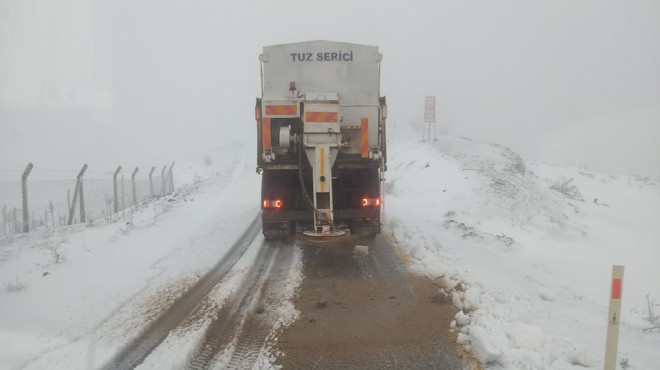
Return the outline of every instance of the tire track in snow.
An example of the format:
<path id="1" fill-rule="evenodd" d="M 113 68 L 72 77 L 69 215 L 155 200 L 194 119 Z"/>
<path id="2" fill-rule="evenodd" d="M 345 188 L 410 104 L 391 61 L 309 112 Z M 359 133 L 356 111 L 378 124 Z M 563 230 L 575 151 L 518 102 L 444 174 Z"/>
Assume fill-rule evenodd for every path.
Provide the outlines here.
<path id="1" fill-rule="evenodd" d="M 260 251 L 252 268 L 247 275 L 244 282 L 230 298 L 220 311 L 217 318 L 208 327 L 204 336 L 188 362 L 187 369 L 206 369 L 210 367 L 229 368 L 250 368 L 255 364 L 260 353 L 274 324 L 277 320 L 276 314 L 271 305 L 267 305 L 265 297 L 276 295 L 270 283 L 275 283 L 284 279 L 284 275 L 289 272 L 293 262 L 294 248 L 293 243 L 285 243 L 275 242 L 266 244 Z"/>
<path id="2" fill-rule="evenodd" d="M 213 288 L 233 267 L 244 254 L 253 242 L 261 228 L 261 217 L 259 213 L 244 232 L 232 246 L 225 256 L 202 278 L 179 298 L 159 317 L 103 367 L 103 369 L 133 369 L 143 361 L 167 336 L 180 322 L 186 318 Z"/>

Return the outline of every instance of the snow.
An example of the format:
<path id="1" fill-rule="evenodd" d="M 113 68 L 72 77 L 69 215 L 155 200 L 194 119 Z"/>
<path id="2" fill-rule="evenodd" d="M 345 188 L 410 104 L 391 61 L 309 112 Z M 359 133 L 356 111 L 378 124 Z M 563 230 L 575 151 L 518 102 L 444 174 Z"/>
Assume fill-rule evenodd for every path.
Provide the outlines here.
<path id="1" fill-rule="evenodd" d="M 656 248 L 660 235 L 660 185 L 654 180 L 628 175 L 598 173 L 589 169 L 528 162 L 509 149 L 499 145 L 444 135 L 431 142 L 422 142 L 391 127 L 385 189 L 385 230 L 403 250 L 412 269 L 433 279 L 458 311 L 448 330 L 458 331 L 457 341 L 488 369 L 543 369 L 602 368 L 608 312 L 611 265 L 625 265 L 618 359 L 628 362 L 629 369 L 654 369 L 660 358 L 660 330 L 649 330 L 647 298 L 660 301 L 660 249 Z M 178 162 L 175 168 L 176 194 L 142 202 L 136 210 L 89 223 L 0 238 L 0 362 L 3 368 L 94 368 L 102 365 L 218 261 L 258 212 L 259 179 L 253 169 L 251 145 L 235 142 L 194 161 Z M 191 353 L 202 334 L 205 322 L 203 318 L 184 330 L 174 330 L 140 367 L 144 368 L 185 362 L 180 353 Z M 249 268 L 256 254 L 251 251 L 207 298 L 220 306 Z M 282 281 L 278 297 L 288 303 L 302 279 L 300 254 L 296 254 L 295 268 Z M 292 303 L 278 307 L 279 325 L 289 325 L 298 315 Z M 259 356 L 256 367 L 269 369 L 275 354 L 269 345 Z M 576 187 L 570 198 L 551 188 L 564 179 Z M 277 342 L 275 327 L 267 343 Z"/>
<path id="2" fill-rule="evenodd" d="M 472 354 L 473 352 L 475 358 L 484 364 L 491 363 L 498 360 L 502 355 L 501 351 L 494 346 L 489 340 L 488 335 L 484 328 L 476 326 L 471 328 L 470 333 L 470 339 Z"/>
<path id="3" fill-rule="evenodd" d="M 0 240 L 0 360 L 4 368 L 91 368 L 101 366 L 155 318 L 158 312 L 169 305 L 218 261 L 258 213 L 259 182 L 251 164 L 241 152 L 233 154 L 227 149 L 216 155 L 225 159 L 206 166 L 202 161 L 180 164 L 176 193 L 141 203 L 136 210 L 86 224 L 10 236 Z M 224 289 L 231 289 L 232 280 Z"/>
<path id="4" fill-rule="evenodd" d="M 400 130 L 390 134 L 387 180 L 385 187 L 386 229 L 409 257 L 413 269 L 434 279 L 459 312 L 448 330 L 460 330 L 458 341 L 489 369 L 568 369 L 580 366 L 602 368 L 603 364 L 612 264 L 625 265 L 618 360 L 627 360 L 630 369 L 654 369 L 660 359 L 660 332 L 649 327 L 646 296 L 660 300 L 660 250 L 656 247 L 660 236 L 660 187 L 657 181 L 636 176 L 598 173 L 588 169 L 527 162 L 509 149 L 496 144 L 443 135 L 436 141 L 424 142 Z M 576 187 L 577 195 L 572 199 L 550 188 L 563 178 Z"/>
<path id="5" fill-rule="evenodd" d="M 464 311 L 459 311 L 455 316 L 455 320 L 456 324 L 460 326 L 464 326 L 468 324 L 469 322 L 469 316 L 464 313 L 462 312 Z"/>

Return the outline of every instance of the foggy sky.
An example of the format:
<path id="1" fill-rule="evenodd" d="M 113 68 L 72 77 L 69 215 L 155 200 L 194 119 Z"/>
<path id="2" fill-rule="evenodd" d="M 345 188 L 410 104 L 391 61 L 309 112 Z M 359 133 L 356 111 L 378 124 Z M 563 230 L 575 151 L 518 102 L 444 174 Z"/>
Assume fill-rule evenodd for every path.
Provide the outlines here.
<path id="1" fill-rule="evenodd" d="M 383 55 L 381 94 L 388 97 L 388 125 L 421 131 L 424 95 L 437 95 L 438 131 L 508 145 L 527 159 L 588 166 L 607 171 L 660 177 L 660 1 L 587 0 L 579 1 L 416 1 L 396 2 L 374 1 L 170 1 L 0 0 L 0 169 L 23 168 L 27 162 L 54 168 L 78 168 L 82 162 L 110 170 L 119 163 L 125 166 L 162 164 L 196 155 L 233 140 L 255 143 L 254 102 L 260 92 L 258 59 L 262 46 L 319 39 L 377 45 Z M 73 105 L 63 107 L 49 102 L 72 85 L 76 94 Z"/>

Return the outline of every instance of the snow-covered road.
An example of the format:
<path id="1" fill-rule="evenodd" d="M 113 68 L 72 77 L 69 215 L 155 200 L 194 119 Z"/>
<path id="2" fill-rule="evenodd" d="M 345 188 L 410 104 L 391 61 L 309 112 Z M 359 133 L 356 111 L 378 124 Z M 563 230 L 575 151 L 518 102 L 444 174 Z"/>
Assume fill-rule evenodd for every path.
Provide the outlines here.
<path id="1" fill-rule="evenodd" d="M 660 296 L 659 248 L 660 188 L 657 181 L 631 176 L 598 173 L 587 169 L 528 163 L 505 147 L 442 135 L 437 142 L 424 142 L 391 128 L 385 189 L 385 231 L 399 244 L 413 269 L 432 278 L 459 312 L 448 328 L 473 355 L 491 369 L 539 369 L 602 368 L 603 363 L 611 264 L 625 264 L 619 355 L 621 369 L 654 369 L 660 360 L 660 329 L 644 330 L 659 326 Z M 240 142 L 214 153 L 211 167 L 201 160 L 180 167 L 178 193 L 143 203 L 134 211 L 96 222 L 0 239 L 0 360 L 1 368 L 96 368 L 104 366 L 223 258 L 258 213 L 259 177 L 254 173 L 250 147 Z M 204 343 L 202 338 L 213 317 L 202 313 L 186 322 L 186 330 L 173 330 L 139 367 L 161 367 L 165 364 L 184 364 Z M 244 281 L 258 257 L 260 248 L 249 248 L 222 282 L 211 291 L 200 312 L 209 312 L 222 306 Z M 290 261 L 295 267 L 283 275 L 276 300 L 287 303 L 301 282 L 299 254 Z M 292 305 L 283 305 L 278 312 L 281 326 L 291 322 L 297 314 Z M 255 360 L 258 367 L 273 366 L 274 353 L 264 352 Z M 216 364 L 229 364 L 233 359 L 231 351 L 214 359 Z"/>

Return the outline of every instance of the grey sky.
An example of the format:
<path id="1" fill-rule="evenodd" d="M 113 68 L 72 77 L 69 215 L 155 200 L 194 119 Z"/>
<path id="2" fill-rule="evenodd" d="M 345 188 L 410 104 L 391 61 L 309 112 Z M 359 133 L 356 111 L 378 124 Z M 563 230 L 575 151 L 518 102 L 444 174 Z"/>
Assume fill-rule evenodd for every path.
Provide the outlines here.
<path id="1" fill-rule="evenodd" d="M 253 105 L 259 90 L 258 55 L 264 45 L 320 39 L 378 45 L 384 57 L 382 67 L 382 94 L 388 97 L 389 124 L 420 130 L 424 95 L 438 95 L 438 125 L 452 134 L 497 142 L 513 148 L 528 159 L 592 166 L 606 170 L 660 177 L 660 1 L 457 1 L 448 2 L 432 1 L 244 1 L 227 3 L 215 1 L 168 1 L 0 0 L 0 168 L 22 168 L 28 160 L 51 167 L 77 168 L 83 160 L 98 168 L 165 163 L 195 154 L 239 137 L 254 137 Z M 76 96 L 64 109 L 59 103 L 72 85 Z"/>

